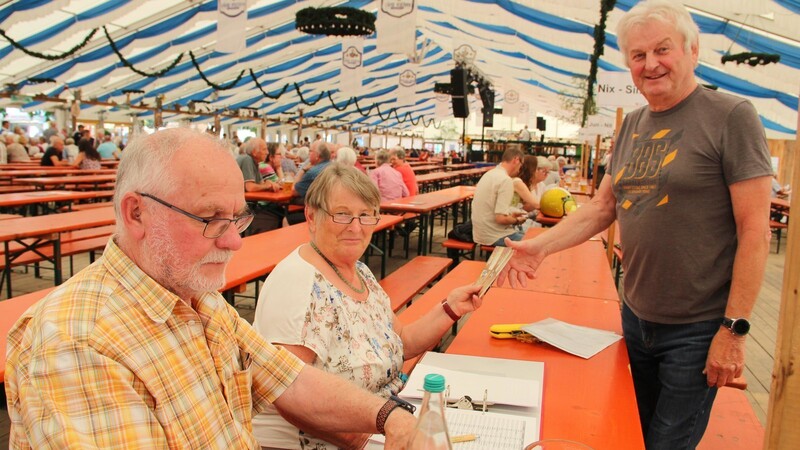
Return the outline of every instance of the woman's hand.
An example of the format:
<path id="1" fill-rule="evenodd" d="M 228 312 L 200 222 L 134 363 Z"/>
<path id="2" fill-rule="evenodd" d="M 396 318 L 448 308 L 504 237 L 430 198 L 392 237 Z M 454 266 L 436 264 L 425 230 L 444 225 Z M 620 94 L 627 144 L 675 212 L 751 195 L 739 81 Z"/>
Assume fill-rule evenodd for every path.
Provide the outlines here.
<path id="1" fill-rule="evenodd" d="M 482 300 L 477 294 L 480 292 L 481 286 L 476 284 L 463 286 L 450 291 L 446 301 L 458 316 L 462 316 L 479 308 L 482 304 Z"/>

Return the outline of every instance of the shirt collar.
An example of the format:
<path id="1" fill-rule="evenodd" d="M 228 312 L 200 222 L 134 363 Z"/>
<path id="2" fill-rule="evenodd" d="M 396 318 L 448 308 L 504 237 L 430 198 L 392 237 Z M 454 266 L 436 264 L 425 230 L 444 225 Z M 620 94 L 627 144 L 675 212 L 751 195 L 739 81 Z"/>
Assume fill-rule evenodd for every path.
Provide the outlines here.
<path id="1" fill-rule="evenodd" d="M 149 276 L 130 259 L 118 246 L 112 237 L 108 242 L 103 254 L 104 265 L 122 286 L 141 306 L 150 319 L 158 323 L 164 323 L 172 313 L 176 304 L 180 299 L 179 297 L 165 288 Z"/>

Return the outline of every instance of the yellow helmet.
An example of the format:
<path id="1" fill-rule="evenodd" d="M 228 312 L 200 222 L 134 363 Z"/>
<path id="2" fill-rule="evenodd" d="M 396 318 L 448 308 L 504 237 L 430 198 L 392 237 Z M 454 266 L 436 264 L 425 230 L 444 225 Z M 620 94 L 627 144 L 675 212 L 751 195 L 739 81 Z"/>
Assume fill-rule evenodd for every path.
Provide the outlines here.
<path id="1" fill-rule="evenodd" d="M 546 216 L 559 218 L 576 210 L 577 209 L 577 205 L 574 199 L 566 189 L 555 187 L 544 192 L 541 197 L 540 202 L 540 211 Z"/>

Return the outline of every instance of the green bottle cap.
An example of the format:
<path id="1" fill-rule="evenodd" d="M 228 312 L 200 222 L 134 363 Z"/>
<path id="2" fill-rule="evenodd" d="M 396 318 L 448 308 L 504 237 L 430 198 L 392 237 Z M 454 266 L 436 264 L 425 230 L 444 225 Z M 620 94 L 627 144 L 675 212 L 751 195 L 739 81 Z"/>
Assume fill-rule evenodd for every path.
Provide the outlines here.
<path id="1" fill-rule="evenodd" d="M 445 389 L 445 379 L 442 375 L 438 374 L 427 374 L 424 379 L 424 390 L 433 393 L 442 393 Z"/>

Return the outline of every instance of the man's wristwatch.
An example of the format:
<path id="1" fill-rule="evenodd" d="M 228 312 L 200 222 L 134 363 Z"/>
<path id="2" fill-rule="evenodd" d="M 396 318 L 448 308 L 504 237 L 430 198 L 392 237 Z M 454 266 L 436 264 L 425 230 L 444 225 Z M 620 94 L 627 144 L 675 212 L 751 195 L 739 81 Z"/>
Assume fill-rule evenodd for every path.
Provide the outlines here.
<path id="1" fill-rule="evenodd" d="M 731 333 L 737 336 L 744 336 L 748 334 L 751 326 L 749 321 L 745 318 L 732 318 L 724 317 L 722 321 L 722 326 L 730 330 Z"/>
<path id="2" fill-rule="evenodd" d="M 389 400 L 381 407 L 376 418 L 376 428 L 380 434 L 385 434 L 385 423 L 390 413 L 396 408 L 404 409 L 413 415 L 416 408 L 414 405 L 398 397 L 391 395 Z"/>

